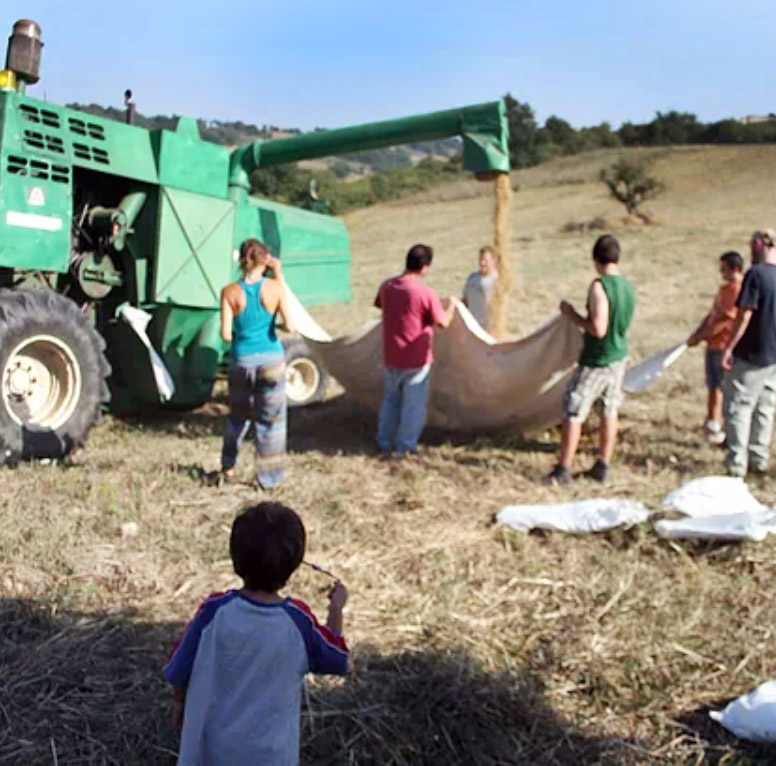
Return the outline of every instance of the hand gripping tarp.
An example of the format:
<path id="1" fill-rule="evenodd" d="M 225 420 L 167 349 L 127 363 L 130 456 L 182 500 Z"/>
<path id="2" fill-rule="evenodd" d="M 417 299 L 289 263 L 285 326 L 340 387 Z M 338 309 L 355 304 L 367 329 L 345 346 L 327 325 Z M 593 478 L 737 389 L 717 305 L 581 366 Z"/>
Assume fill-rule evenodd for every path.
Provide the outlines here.
<path id="1" fill-rule="evenodd" d="M 519 431 L 558 423 L 561 419 L 563 392 L 574 369 L 581 349 L 582 335 L 572 322 L 560 316 L 549 321 L 530 335 L 518 341 L 500 343 L 484 332 L 464 306 L 459 306 L 451 327 L 436 331 L 434 345 L 435 364 L 432 369 L 428 414 L 429 425 L 458 430 L 475 431 L 507 428 Z M 292 295 L 292 310 L 298 330 L 322 359 L 327 369 L 349 393 L 366 406 L 378 410 L 381 403 L 383 388 L 383 369 L 381 324 L 379 320 L 366 325 L 351 335 L 332 339 L 315 322 Z"/>

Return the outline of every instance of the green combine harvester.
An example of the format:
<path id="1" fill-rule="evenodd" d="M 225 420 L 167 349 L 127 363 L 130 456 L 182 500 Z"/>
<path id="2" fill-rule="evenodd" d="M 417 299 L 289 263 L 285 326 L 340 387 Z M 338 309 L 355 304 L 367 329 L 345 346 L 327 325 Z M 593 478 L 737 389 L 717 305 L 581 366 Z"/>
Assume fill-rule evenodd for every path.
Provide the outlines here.
<path id="1" fill-rule="evenodd" d="M 31 457 L 61 457 L 83 442 L 108 400 L 117 411 L 155 407 L 194 408 L 208 401 L 226 348 L 219 336 L 219 297 L 221 288 L 238 277 L 237 254 L 242 240 L 258 236 L 283 262 L 287 282 L 305 306 L 350 300 L 350 255 L 347 231 L 341 219 L 249 196 L 251 174 L 255 169 L 306 159 L 451 136 L 462 136 L 465 168 L 479 174 L 508 171 L 507 129 L 502 101 L 407 118 L 252 143 L 232 150 L 200 139 L 196 120 L 181 117 L 175 131 L 149 130 L 47 103 L 26 95 L 26 88 L 40 80 L 41 30 L 34 21 L 16 22 L 9 40 L 5 69 L 0 72 L 0 455 L 0 463 Z M 326 377 L 300 338 L 286 337 L 290 404 L 306 404 L 322 397 Z"/>

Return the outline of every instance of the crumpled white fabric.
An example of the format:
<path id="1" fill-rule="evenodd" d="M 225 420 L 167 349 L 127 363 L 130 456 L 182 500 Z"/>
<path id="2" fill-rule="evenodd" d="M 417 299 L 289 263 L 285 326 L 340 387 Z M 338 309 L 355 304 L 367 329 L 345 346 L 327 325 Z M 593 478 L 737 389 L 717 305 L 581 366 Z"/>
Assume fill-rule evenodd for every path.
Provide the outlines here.
<path id="1" fill-rule="evenodd" d="M 770 533 L 776 533 L 776 509 L 763 508 L 759 511 L 750 511 L 734 514 L 718 514 L 705 517 L 699 517 L 675 520 L 660 520 L 655 525 L 656 532 L 661 538 L 676 539 L 696 539 L 738 541 L 748 540 L 758 542 L 762 541 Z"/>
<path id="2" fill-rule="evenodd" d="M 505 524 L 518 531 L 527 532 L 534 528 L 578 534 L 600 531 L 624 525 L 630 525 L 647 521 L 651 512 L 640 502 L 624 499 L 615 499 L 597 498 L 558 504 L 532 505 L 513 505 L 502 508 L 496 515 L 497 522 Z"/>
<path id="3" fill-rule="evenodd" d="M 688 348 L 685 342 L 673 346 L 652 356 L 629 369 L 626 374 L 623 385 L 624 389 L 630 393 L 639 393 L 656 380 L 666 369 L 677 361 Z"/>
<path id="4" fill-rule="evenodd" d="M 740 697 L 728 704 L 723 711 L 709 711 L 710 717 L 736 736 L 750 741 L 767 743 L 776 742 L 776 679 L 765 682 L 751 692 Z"/>
<path id="5" fill-rule="evenodd" d="M 760 511 L 764 506 L 751 494 L 742 478 L 723 476 L 708 476 L 689 481 L 667 495 L 662 502 L 663 508 L 675 510 L 691 517 L 704 517 L 713 515 L 737 513 L 747 511 Z"/>
<path id="6" fill-rule="evenodd" d="M 760 542 L 770 533 L 776 533 L 776 510 L 763 505 L 752 496 L 742 479 L 723 476 L 712 476 L 692 480 L 667 495 L 662 504 L 664 508 L 679 511 L 688 518 L 673 520 L 660 520 L 655 525 L 656 532 L 661 538 L 680 539 L 699 539 L 737 541 L 749 540 Z"/>
<path id="7" fill-rule="evenodd" d="M 298 298 L 290 288 L 286 285 L 285 290 L 289 305 L 289 309 L 298 333 L 309 340 L 315 341 L 321 343 L 326 343 L 332 341 L 331 337 L 313 318 L 302 305 Z"/>
<path id="8" fill-rule="evenodd" d="M 136 334 L 148 351 L 149 360 L 160 401 L 165 402 L 170 400 L 175 392 L 174 382 L 161 357 L 154 348 L 147 334 L 147 328 L 152 318 L 151 314 L 141 309 L 124 304 L 117 311 L 117 315 L 121 317 Z"/>

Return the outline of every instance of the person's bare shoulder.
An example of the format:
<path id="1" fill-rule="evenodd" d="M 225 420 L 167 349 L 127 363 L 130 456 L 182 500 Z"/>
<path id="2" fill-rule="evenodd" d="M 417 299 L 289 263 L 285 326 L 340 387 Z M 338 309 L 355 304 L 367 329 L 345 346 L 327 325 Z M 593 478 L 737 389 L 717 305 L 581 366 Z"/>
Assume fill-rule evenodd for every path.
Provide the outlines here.
<path id="1" fill-rule="evenodd" d="M 222 289 L 221 293 L 222 297 L 232 303 L 236 297 L 239 297 L 241 293 L 241 288 L 237 282 L 234 282 L 227 285 Z"/>
<path id="2" fill-rule="evenodd" d="M 281 294 L 281 286 L 280 282 L 275 278 L 266 276 L 262 284 L 262 291 L 266 290 L 268 295 L 276 296 Z"/>
<path id="3" fill-rule="evenodd" d="M 278 279 L 266 277 L 261 286 L 261 300 L 267 310 L 271 312 L 276 311 L 283 295 L 283 289 L 282 285 Z"/>

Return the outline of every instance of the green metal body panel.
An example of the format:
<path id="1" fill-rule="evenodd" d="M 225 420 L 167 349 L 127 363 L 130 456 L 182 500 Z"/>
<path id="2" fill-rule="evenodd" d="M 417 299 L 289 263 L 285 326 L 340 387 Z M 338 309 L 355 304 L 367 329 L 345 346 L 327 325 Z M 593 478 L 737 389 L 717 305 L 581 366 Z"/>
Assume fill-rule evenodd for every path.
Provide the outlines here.
<path id="1" fill-rule="evenodd" d="M 157 161 L 158 173 L 159 184 L 214 197 L 226 198 L 230 151 L 226 147 L 200 140 L 196 121 L 186 118 L 179 118 L 178 128 L 175 133 L 165 130 L 159 130 L 151 132 L 151 139 Z"/>
<path id="2" fill-rule="evenodd" d="M 161 187 L 159 198 L 158 229 L 156 239 L 157 253 L 151 300 L 189 307 L 218 308 L 221 288 L 231 281 L 233 269 L 232 253 L 234 244 L 234 205 L 231 201 L 194 194 L 167 187 Z"/>
<path id="3" fill-rule="evenodd" d="M 247 196 L 250 173 L 256 167 L 459 134 L 463 138 L 465 167 L 475 171 L 508 170 L 507 134 L 503 102 L 497 102 L 402 119 L 249 144 L 234 151 L 200 140 L 195 120 L 180 119 L 176 131 L 153 131 L 46 103 L 16 92 L 0 91 L 0 269 L 65 273 L 70 267 L 73 215 L 88 201 L 102 237 L 114 236 L 112 257 L 123 275 L 110 306 L 126 301 L 151 313 L 148 335 L 176 383 L 175 405 L 190 406 L 207 400 L 225 349 L 219 333 L 219 301 L 221 288 L 238 277 L 237 250 L 246 237 L 258 237 L 283 261 L 287 282 L 306 305 L 350 300 L 350 248 L 343 220 Z M 159 403 L 145 348 L 128 327 L 109 322 L 102 329 L 109 338 L 123 378 L 137 401 Z"/>
<path id="4" fill-rule="evenodd" d="M 151 146 L 151 134 L 147 130 L 83 113 L 12 92 L 0 92 L 0 101 L 4 106 L 4 128 L 10 127 L 8 149 L 27 155 L 35 155 L 56 163 L 155 184 L 158 180 L 155 156 Z"/>
<path id="5" fill-rule="evenodd" d="M 220 338 L 220 318 L 218 312 L 205 309 L 188 309 L 166 304 L 144 307 L 153 317 L 147 328 L 147 335 L 167 368 L 175 384 L 175 394 L 169 404 L 185 408 L 199 405 L 209 400 L 225 348 Z M 108 338 L 115 372 L 119 373 L 123 384 L 114 398 L 117 409 L 125 411 L 135 409 L 137 404 L 154 406 L 159 404 L 159 397 L 146 346 L 125 322 L 119 321 L 111 326 Z"/>
<path id="6" fill-rule="evenodd" d="M 57 144 L 46 144 L 42 134 L 16 108 L 17 94 L 0 92 L 0 265 L 12 265 L 17 268 L 61 272 L 67 269 L 69 260 L 73 189 L 72 168 L 61 146 Z M 32 143 L 43 148 L 34 152 L 30 150 Z M 58 152 L 45 150 L 47 146 L 51 149 L 56 145 Z"/>
<path id="7" fill-rule="evenodd" d="M 173 405 L 187 406 L 201 404 L 209 399 L 225 347 L 220 337 L 220 317 L 217 311 L 187 309 L 169 305 L 160 305 L 153 312 L 153 318 L 148 328 L 148 335 L 155 348 L 162 358 L 176 385 L 176 393 L 171 401 Z M 158 402 L 158 395 L 154 387 L 150 386 L 144 391 L 136 390 L 148 402 Z"/>
<path id="8" fill-rule="evenodd" d="M 306 305 L 347 301 L 351 299 L 350 284 L 350 269 L 351 259 L 348 234 L 343 220 L 264 200 L 247 197 L 245 202 L 239 206 L 236 243 L 250 237 L 258 237 L 282 260 L 286 280 L 299 299 Z M 239 272 L 235 261 L 233 276 L 237 279 Z"/>

